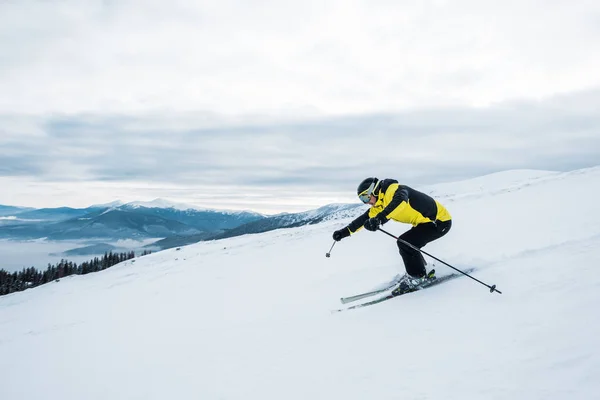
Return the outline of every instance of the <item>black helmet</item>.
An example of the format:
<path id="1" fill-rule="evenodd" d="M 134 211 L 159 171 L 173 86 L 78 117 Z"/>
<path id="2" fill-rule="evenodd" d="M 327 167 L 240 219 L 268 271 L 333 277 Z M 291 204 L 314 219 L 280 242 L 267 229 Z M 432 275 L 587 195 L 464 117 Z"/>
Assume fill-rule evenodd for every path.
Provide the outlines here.
<path id="1" fill-rule="evenodd" d="M 370 197 L 374 193 L 378 186 L 379 180 L 375 177 L 370 177 L 363 180 L 359 185 L 357 189 L 357 194 L 360 199 L 364 203 L 369 203 Z"/>

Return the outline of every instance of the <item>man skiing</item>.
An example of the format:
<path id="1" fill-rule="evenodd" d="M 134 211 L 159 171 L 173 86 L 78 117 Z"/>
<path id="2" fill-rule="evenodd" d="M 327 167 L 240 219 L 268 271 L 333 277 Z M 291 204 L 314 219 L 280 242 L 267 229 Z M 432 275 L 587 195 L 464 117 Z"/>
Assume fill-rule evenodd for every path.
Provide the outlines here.
<path id="1" fill-rule="evenodd" d="M 375 176 L 362 180 L 357 189 L 357 195 L 362 202 L 371 206 L 367 211 L 355 219 L 347 226 L 333 233 L 333 240 L 339 241 L 358 231 L 363 227 L 370 231 L 377 231 L 379 227 L 391 219 L 398 222 L 410 224 L 414 226 L 398 238 L 420 249 L 428 243 L 445 235 L 451 228 L 451 217 L 448 211 L 440 203 L 429 196 L 405 185 L 400 185 L 397 180 L 389 179 L 378 180 Z M 398 240 L 397 244 L 406 269 L 406 274 L 400 279 L 398 287 L 394 290 L 394 294 L 406 293 L 413 290 L 428 279 L 433 279 L 433 273 L 427 274 L 425 266 L 425 261 L 421 253 Z"/>

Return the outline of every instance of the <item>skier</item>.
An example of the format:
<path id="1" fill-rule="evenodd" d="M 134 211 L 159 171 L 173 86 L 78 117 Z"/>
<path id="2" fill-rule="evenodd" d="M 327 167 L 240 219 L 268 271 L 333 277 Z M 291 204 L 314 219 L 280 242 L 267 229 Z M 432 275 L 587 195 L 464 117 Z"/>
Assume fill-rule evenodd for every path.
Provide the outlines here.
<path id="1" fill-rule="evenodd" d="M 451 228 L 451 216 L 445 207 L 429 196 L 405 185 L 400 185 L 397 180 L 389 179 L 378 180 L 375 176 L 362 180 L 357 189 L 357 195 L 362 202 L 371 206 L 367 211 L 355 219 L 347 226 L 333 233 L 333 240 L 339 241 L 358 231 L 363 227 L 370 231 L 377 231 L 379 227 L 391 219 L 398 222 L 411 224 L 413 227 L 398 237 L 420 249 L 428 243 L 445 235 Z M 428 279 L 434 279 L 433 273 L 427 274 L 425 267 L 426 263 L 421 253 L 398 240 L 397 244 L 407 272 L 400 280 L 394 294 L 404 293 L 413 290 Z"/>

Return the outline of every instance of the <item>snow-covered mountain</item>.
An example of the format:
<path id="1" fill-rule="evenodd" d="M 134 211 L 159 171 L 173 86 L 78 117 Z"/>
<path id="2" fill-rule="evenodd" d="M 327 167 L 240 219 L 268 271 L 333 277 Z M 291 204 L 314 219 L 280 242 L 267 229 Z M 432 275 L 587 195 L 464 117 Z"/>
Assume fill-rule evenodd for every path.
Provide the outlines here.
<path id="1" fill-rule="evenodd" d="M 202 209 L 158 199 L 151 202 L 135 202 L 124 204 L 119 202 L 79 209 L 65 207 L 38 209 L 13 209 L 13 220 L 6 216 L 0 224 L 0 238 L 19 239 L 30 239 L 45 238 L 57 240 L 95 238 L 118 239 L 136 239 L 153 237 L 184 236 L 205 233 L 220 233 L 226 229 L 231 229 L 266 217 L 255 212 Z"/>
<path id="2" fill-rule="evenodd" d="M 129 202 L 121 205 L 125 205 L 132 208 L 140 207 L 147 208 L 156 208 L 173 209 L 181 211 L 191 210 L 200 211 L 207 211 L 210 209 L 198 207 L 194 205 L 170 201 L 165 199 L 158 198 L 150 201 L 139 201 Z"/>
<path id="3" fill-rule="evenodd" d="M 436 190 L 453 216 L 454 226 L 448 235 L 424 249 L 458 268 L 476 268 L 472 276 L 498 287 L 504 294 L 490 294 L 488 289 L 465 277 L 371 307 L 334 314 L 329 312 L 340 307 L 339 298 L 378 286 L 403 270 L 394 240 L 381 233 L 362 231 L 332 246 L 331 232 L 348 223 L 360 209 L 310 225 L 195 244 L 148 255 L 95 274 L 68 278 L 30 290 L 0 297 L 0 393 L 3 400 L 24 400 L 45 398 L 76 399 L 154 399 L 177 398 L 226 399 L 366 399 L 523 400 L 595 399 L 600 391 L 600 324 L 595 316 L 600 299 L 600 214 L 594 212 L 600 191 L 600 167 L 570 172 L 510 179 L 511 171 L 482 179 L 472 186 L 465 182 Z M 409 227 L 391 222 L 384 228 L 397 236 Z M 452 270 L 437 262 L 432 265 L 441 277 Z"/>
<path id="4" fill-rule="evenodd" d="M 253 233 L 260 233 L 283 228 L 290 228 L 313 224 L 350 215 L 356 215 L 358 209 L 366 210 L 365 206 L 361 204 L 332 204 L 316 209 L 298 213 L 285 213 L 261 218 L 227 229 L 221 231 L 207 232 L 193 235 L 179 236 L 174 236 L 163 239 L 153 243 L 147 247 L 154 249 L 166 249 L 191 244 L 201 241 L 221 239 Z"/>
<path id="5" fill-rule="evenodd" d="M 2 205 L 0 205 L 0 216 L 4 217 L 5 216 L 13 216 L 22 212 L 23 212 L 27 211 L 32 209 L 31 208 L 21 207 Z"/>

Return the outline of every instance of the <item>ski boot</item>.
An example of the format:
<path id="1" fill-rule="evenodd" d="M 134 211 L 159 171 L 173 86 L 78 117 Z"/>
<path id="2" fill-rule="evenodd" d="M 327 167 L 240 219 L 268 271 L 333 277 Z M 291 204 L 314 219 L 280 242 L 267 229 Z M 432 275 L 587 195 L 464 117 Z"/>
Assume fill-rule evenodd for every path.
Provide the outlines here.
<path id="1" fill-rule="evenodd" d="M 392 291 L 392 295 L 396 296 L 407 293 L 413 292 L 420 289 L 422 285 L 430 281 L 435 279 L 435 270 L 432 269 L 431 271 L 422 277 L 418 278 L 412 276 L 406 273 L 401 279 L 397 287 Z"/>

